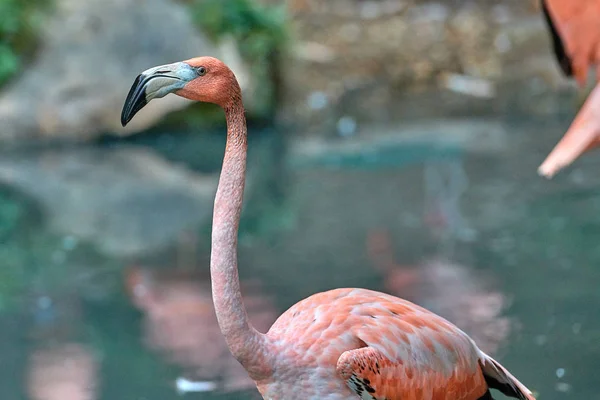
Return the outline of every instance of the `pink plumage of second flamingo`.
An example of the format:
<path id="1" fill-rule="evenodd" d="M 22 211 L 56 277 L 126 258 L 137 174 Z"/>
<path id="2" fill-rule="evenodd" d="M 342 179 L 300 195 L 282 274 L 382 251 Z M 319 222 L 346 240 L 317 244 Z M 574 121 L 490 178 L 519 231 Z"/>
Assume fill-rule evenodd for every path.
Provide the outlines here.
<path id="1" fill-rule="evenodd" d="M 590 67 L 596 65 L 596 80 L 600 81 L 600 0 L 541 0 L 541 6 L 552 38 L 555 55 L 564 74 L 570 77 L 574 77 L 581 88 L 585 85 Z M 589 95 L 569 129 L 540 166 L 538 172 L 549 179 L 562 169 L 569 165 L 584 153 L 600 145 L 600 83 L 599 81 Z"/>
<path id="2" fill-rule="evenodd" d="M 227 125 L 227 143 L 214 205 L 210 270 L 214 305 L 220 329 L 232 354 L 248 372 L 264 399 L 271 400 L 353 400 L 357 399 L 396 400 L 465 400 L 492 399 L 490 389 L 497 389 L 511 397 L 523 400 L 535 400 L 531 392 L 496 361 L 481 351 L 469 337 L 450 322 L 410 302 L 376 291 L 352 288 L 337 289 L 313 295 L 297 303 L 281 315 L 266 334 L 258 332 L 250 323 L 241 295 L 237 264 L 237 234 L 242 205 L 246 171 L 247 131 L 240 87 L 232 71 L 223 62 L 211 57 L 200 57 L 147 69 L 137 77 L 124 104 L 121 123 L 125 126 L 150 100 L 174 93 L 190 100 L 214 103 L 224 108 Z"/>

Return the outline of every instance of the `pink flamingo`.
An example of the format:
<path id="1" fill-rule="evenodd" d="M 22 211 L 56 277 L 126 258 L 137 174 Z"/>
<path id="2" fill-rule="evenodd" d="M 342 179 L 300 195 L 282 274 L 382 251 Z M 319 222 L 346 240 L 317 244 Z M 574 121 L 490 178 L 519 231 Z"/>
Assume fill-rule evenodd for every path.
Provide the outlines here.
<path id="1" fill-rule="evenodd" d="M 281 315 L 266 334 L 259 333 L 250 323 L 241 295 L 237 264 L 237 236 L 242 205 L 246 171 L 247 131 L 240 87 L 232 71 L 223 62 L 211 57 L 197 57 L 189 60 L 151 68 L 140 74 L 134 82 L 123 107 L 121 121 L 124 126 L 151 100 L 173 93 L 191 100 L 214 103 L 224 108 L 227 125 L 227 140 L 220 178 L 214 204 L 211 259 L 210 264 L 213 300 L 220 329 L 231 352 L 255 382 L 260 393 L 267 400 L 321 399 L 334 400 L 372 399 L 379 400 L 465 400 L 492 399 L 490 388 L 497 389 L 511 397 L 524 400 L 535 400 L 530 391 L 495 360 L 481 351 L 467 335 L 448 321 L 421 307 L 390 295 L 369 290 L 353 288 L 336 289 L 313 295 L 297 303 Z"/>
<path id="2" fill-rule="evenodd" d="M 596 80 L 600 79 L 600 26 L 598 22 L 600 18 L 600 0 L 579 0 L 575 1 L 557 0 L 542 0 L 542 6 L 545 18 L 552 36 L 555 55 L 565 75 L 575 78 L 580 87 L 585 85 L 591 64 L 597 64 Z M 550 178 L 562 169 L 569 165 L 584 153 L 600 145 L 600 85 L 596 84 L 571 126 L 538 169 L 539 173 L 545 177 Z"/>

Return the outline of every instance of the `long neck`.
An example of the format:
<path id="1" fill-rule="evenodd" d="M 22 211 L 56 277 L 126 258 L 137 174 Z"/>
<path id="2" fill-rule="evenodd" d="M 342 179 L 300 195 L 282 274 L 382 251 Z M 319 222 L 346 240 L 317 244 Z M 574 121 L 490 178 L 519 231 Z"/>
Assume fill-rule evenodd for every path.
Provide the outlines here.
<path id="1" fill-rule="evenodd" d="M 225 108 L 227 124 L 227 142 L 218 186 L 215 199 L 212 229 L 211 274 L 213 300 L 219 325 L 232 354 L 244 367 L 255 381 L 270 375 L 267 359 L 266 337 L 255 329 L 250 323 L 241 294 L 237 263 L 237 240 L 239 223 L 242 206 L 245 181 L 247 149 L 247 130 L 243 106 L 240 98 L 229 107 Z"/>

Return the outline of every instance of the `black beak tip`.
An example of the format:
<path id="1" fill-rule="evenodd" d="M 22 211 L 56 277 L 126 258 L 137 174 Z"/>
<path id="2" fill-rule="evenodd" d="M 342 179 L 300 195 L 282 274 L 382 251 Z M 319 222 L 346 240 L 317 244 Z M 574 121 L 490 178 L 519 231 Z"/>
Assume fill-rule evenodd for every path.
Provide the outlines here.
<path id="1" fill-rule="evenodd" d="M 132 112 L 132 108 L 131 107 L 127 107 L 127 103 L 123 109 L 121 116 L 121 123 L 122 127 L 125 127 L 133 118 L 136 112 Z"/>
<path id="2" fill-rule="evenodd" d="M 123 107 L 121 115 L 121 123 L 124 128 L 128 124 L 138 111 L 142 109 L 147 103 L 146 96 L 143 79 L 143 75 L 138 75 L 135 80 L 128 94 Z"/>
<path id="3" fill-rule="evenodd" d="M 132 105 L 125 103 L 121 115 L 121 123 L 122 127 L 125 127 L 131 120 L 132 119 L 134 114 Z"/>

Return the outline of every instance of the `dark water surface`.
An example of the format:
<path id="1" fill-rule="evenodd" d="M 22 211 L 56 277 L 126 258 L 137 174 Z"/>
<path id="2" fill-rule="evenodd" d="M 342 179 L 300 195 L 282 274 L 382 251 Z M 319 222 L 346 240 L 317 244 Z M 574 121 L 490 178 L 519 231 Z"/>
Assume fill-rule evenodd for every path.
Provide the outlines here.
<path id="1" fill-rule="evenodd" d="M 240 265 L 247 296 L 252 296 L 251 313 L 257 325 L 268 326 L 271 320 L 296 301 L 317 291 L 346 286 L 366 287 L 405 296 L 444 315 L 468 331 L 543 400 L 600 398 L 597 374 L 600 369 L 600 267 L 600 155 L 588 155 L 550 182 L 535 175 L 536 168 L 567 126 L 570 116 L 553 119 L 517 119 L 414 123 L 407 127 L 363 127 L 359 137 L 330 143 L 294 144 L 285 155 L 286 172 L 269 176 L 277 181 L 258 182 L 250 196 L 240 242 Z M 196 252 L 188 260 L 183 252 L 149 255 L 142 260 L 107 259 L 83 246 L 71 262 L 81 267 L 67 270 L 56 286 L 37 258 L 22 258 L 24 282 L 3 309 L 0 337 L 0 399 L 99 399 L 164 400 L 180 398 L 173 385 L 178 376 L 215 379 L 232 390 L 228 393 L 186 393 L 186 399 L 256 398 L 253 390 L 234 391 L 238 382 L 243 389 L 245 380 L 220 347 L 220 337 L 212 321 L 206 280 L 202 275 L 208 264 L 207 228 L 198 226 Z M 196 142 L 185 139 L 157 149 L 174 159 L 193 159 Z M 138 262 L 151 278 L 140 278 L 145 273 L 123 268 Z M 262 155 L 249 168 L 270 168 Z M 222 137 L 217 137 L 212 152 L 221 155 Z M 204 172 L 212 169 L 200 161 L 193 168 Z M 401 130 L 403 141 L 386 134 Z M 17 245 L 12 252 L 34 250 Z M 95 386 L 87 395 L 75 391 Z M 7 292 L 12 284 L 0 282 Z M 59 388 L 58 381 L 72 386 Z"/>

